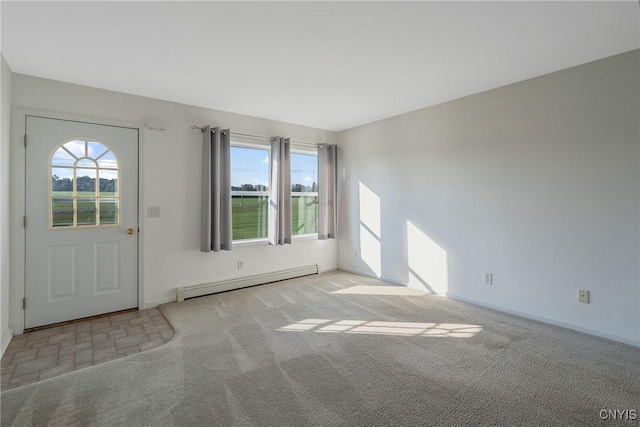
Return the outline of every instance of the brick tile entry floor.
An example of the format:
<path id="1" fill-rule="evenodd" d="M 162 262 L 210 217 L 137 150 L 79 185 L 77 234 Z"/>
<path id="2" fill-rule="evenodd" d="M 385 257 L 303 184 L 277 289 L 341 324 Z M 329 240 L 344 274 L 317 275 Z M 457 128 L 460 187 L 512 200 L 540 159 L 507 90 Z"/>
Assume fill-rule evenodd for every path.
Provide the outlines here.
<path id="1" fill-rule="evenodd" d="M 130 312 L 30 332 L 13 337 L 1 361 L 1 389 L 6 390 L 98 364 L 157 347 L 169 341 L 174 336 L 174 331 L 159 310 L 153 309 Z"/>

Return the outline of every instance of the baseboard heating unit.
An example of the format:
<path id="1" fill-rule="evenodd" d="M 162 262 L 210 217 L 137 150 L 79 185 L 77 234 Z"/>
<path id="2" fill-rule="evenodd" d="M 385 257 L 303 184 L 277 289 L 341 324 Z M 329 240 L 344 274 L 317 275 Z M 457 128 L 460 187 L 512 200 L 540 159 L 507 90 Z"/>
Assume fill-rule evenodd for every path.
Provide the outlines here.
<path id="1" fill-rule="evenodd" d="M 180 287 L 176 288 L 176 301 L 181 302 L 187 299 L 227 291 L 289 279 L 319 274 L 320 270 L 318 265 L 312 265 L 303 267 L 289 269 L 256 275 L 210 283 Z"/>

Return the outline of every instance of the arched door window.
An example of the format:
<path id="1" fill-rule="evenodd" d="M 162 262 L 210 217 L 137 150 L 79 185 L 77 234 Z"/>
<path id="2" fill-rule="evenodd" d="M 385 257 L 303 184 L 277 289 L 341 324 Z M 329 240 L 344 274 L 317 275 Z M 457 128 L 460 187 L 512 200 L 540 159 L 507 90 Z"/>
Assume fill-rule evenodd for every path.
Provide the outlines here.
<path id="1" fill-rule="evenodd" d="M 49 224 L 51 229 L 62 229 L 120 225 L 119 163 L 116 154 L 105 145 L 96 141 L 85 139 L 74 139 L 60 143 L 52 153 L 50 165 L 50 207 Z"/>

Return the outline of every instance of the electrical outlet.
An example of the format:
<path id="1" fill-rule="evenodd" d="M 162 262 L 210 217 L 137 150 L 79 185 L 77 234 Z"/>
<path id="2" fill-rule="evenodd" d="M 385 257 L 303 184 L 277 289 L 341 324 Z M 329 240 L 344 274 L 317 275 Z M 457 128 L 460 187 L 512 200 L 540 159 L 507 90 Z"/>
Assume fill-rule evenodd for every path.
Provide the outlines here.
<path id="1" fill-rule="evenodd" d="M 237 262 L 237 270 L 243 270 L 243 261 L 239 260 Z"/>
<path id="2" fill-rule="evenodd" d="M 585 303 L 589 303 L 590 292 L 587 290 L 578 289 L 578 302 Z"/>
<path id="3" fill-rule="evenodd" d="M 492 273 L 484 273 L 483 276 L 483 283 L 486 285 L 492 285 L 493 283 Z"/>

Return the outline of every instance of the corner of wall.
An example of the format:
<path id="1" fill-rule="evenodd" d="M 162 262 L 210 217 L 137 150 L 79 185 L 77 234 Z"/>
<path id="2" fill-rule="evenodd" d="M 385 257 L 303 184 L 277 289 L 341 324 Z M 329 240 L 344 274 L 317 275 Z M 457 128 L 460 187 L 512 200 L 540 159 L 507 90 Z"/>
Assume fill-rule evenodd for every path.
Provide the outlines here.
<path id="1" fill-rule="evenodd" d="M 1 342 L 0 355 L 3 355 L 7 348 L 13 336 L 12 330 L 9 327 L 2 332 Z"/>
<path id="2" fill-rule="evenodd" d="M 637 346 L 640 338 L 639 290 L 640 268 L 640 230 L 638 211 L 640 204 L 640 171 L 638 77 L 640 72 L 639 51 L 635 50 L 337 133 L 337 139 L 342 148 L 339 203 L 339 269 L 401 284 L 412 281 L 473 303 Z M 588 305 L 577 302 L 576 289 L 589 289 L 593 299 Z M 486 271 L 493 275 L 493 286 L 485 286 L 481 278 Z"/>
<path id="3" fill-rule="evenodd" d="M 9 296 L 10 292 L 9 257 L 9 187 L 10 128 L 11 84 L 11 70 L 0 51 L 0 250 L 0 318 L 1 352 L 3 354 L 11 339 L 13 333 L 9 327 Z"/>

